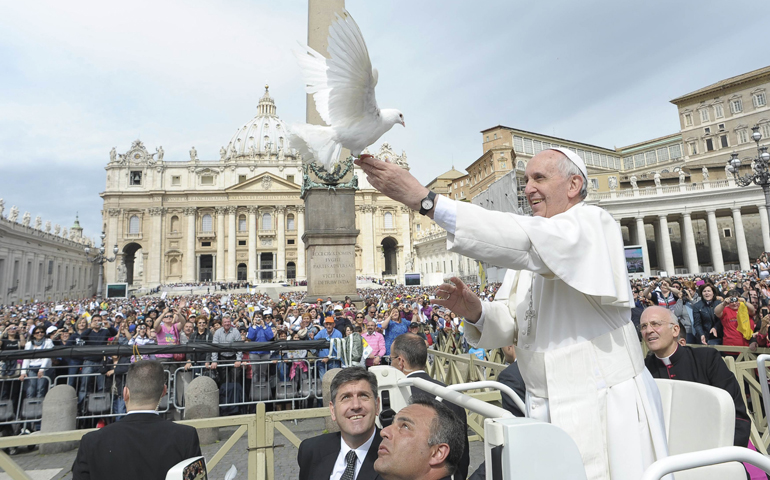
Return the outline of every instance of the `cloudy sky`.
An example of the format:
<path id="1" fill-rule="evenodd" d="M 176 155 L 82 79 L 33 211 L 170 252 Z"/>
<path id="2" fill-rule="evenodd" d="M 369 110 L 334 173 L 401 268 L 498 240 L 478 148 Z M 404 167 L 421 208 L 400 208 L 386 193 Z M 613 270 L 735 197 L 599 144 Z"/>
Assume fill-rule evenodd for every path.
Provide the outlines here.
<path id="1" fill-rule="evenodd" d="M 629 2 L 613 0 L 501 1 L 476 2 L 447 0 L 347 0 L 347 7 L 363 31 L 374 66 L 380 71 L 377 95 L 380 106 L 401 109 L 408 128 L 397 126 L 381 140 L 406 151 L 414 174 L 424 183 L 453 166 L 461 170 L 482 154 L 480 130 L 500 124 L 612 148 L 627 145 L 678 131 L 678 118 L 670 99 L 728 77 L 770 64 L 763 37 L 770 8 L 769 2 L 693 0 Z M 162 144 L 166 160 L 186 160 L 193 144 L 203 160 L 218 158 L 219 146 L 226 145 L 235 129 L 253 117 L 265 83 L 269 83 L 280 117 L 289 123 L 304 121 L 304 96 L 299 70 L 290 51 L 298 41 L 306 42 L 307 2 L 258 0 L 90 2 L 72 1 L 3 2 L 0 8 L 0 160 L 6 216 L 11 205 L 69 228 L 77 211 L 88 236 L 97 236 L 109 148 L 124 152 L 139 137 L 151 151 Z"/>

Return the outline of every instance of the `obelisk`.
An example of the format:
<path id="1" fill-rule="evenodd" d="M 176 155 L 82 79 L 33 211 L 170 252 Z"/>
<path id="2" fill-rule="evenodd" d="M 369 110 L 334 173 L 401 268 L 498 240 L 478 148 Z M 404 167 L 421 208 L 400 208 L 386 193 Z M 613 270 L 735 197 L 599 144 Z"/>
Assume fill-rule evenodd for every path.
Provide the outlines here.
<path id="1" fill-rule="evenodd" d="M 313 303 L 317 298 L 341 300 L 347 295 L 357 301 L 356 280 L 355 251 L 356 238 L 359 232 L 355 227 L 355 188 L 311 188 L 305 192 L 305 232 L 302 238 L 306 251 L 307 283 L 307 294 L 304 301 Z M 308 46 L 327 57 L 328 35 L 329 27 L 336 18 L 335 14 L 341 14 L 344 8 L 344 0 L 308 0 Z M 306 116 L 307 124 L 325 125 L 316 109 L 312 95 L 307 95 Z M 344 148 L 339 159 L 346 159 L 350 152 Z M 344 180 L 349 182 L 353 176 L 352 169 Z M 311 180 L 318 182 L 317 178 Z"/>

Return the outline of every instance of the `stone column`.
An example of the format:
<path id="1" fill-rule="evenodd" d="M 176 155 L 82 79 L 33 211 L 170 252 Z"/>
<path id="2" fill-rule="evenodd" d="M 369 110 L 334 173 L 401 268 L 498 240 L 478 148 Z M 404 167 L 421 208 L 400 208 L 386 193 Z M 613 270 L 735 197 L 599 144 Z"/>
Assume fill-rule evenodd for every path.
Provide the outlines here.
<path id="1" fill-rule="evenodd" d="M 187 282 L 193 282 L 197 281 L 196 272 L 196 257 L 195 253 L 196 239 L 196 229 L 195 225 L 196 215 L 196 207 L 188 207 L 183 210 L 186 217 L 187 225 L 185 260 L 185 273 L 184 280 Z"/>
<path id="2" fill-rule="evenodd" d="M 227 282 L 235 282 L 237 278 L 236 255 L 236 247 L 237 243 L 236 238 L 236 220 L 237 206 L 227 206 L 228 218 L 228 226 L 227 267 Z"/>
<path id="3" fill-rule="evenodd" d="M 644 274 L 649 277 L 651 275 L 650 268 L 650 254 L 647 250 L 647 232 L 644 228 L 644 217 L 636 217 L 636 243 L 642 246 L 642 251 L 644 254 Z"/>
<path id="4" fill-rule="evenodd" d="M 764 204 L 758 206 L 759 211 L 759 215 L 763 242 L 763 251 L 770 251 L 770 225 L 768 221 L 767 210 Z"/>
<path id="5" fill-rule="evenodd" d="M 257 214 L 258 208 L 255 206 L 248 206 L 248 264 L 247 275 L 248 281 L 252 284 L 257 282 Z"/>
<path id="6" fill-rule="evenodd" d="M 361 243 L 363 258 L 363 274 L 373 276 L 375 273 L 375 259 L 374 234 L 374 222 L 373 220 L 374 206 L 370 205 L 362 205 L 360 210 L 363 214 L 361 229 L 362 234 Z"/>
<path id="7" fill-rule="evenodd" d="M 161 275 L 163 256 L 162 240 L 163 234 L 162 218 L 165 213 L 166 209 L 162 207 L 153 207 L 148 209 L 151 220 L 151 230 L 148 235 L 151 240 L 148 255 L 148 262 L 144 264 L 143 283 L 146 285 L 150 285 L 154 286 L 161 283 Z M 144 229 L 145 233 L 148 230 Z"/>
<path id="8" fill-rule="evenodd" d="M 217 248 L 216 253 L 216 264 L 214 280 L 220 282 L 225 281 L 225 264 L 226 266 L 225 257 L 225 219 L 226 207 L 216 207 L 217 224 L 216 241 Z"/>
<path id="9" fill-rule="evenodd" d="M 402 236 L 401 243 L 403 247 L 403 257 L 402 264 L 405 273 L 408 267 L 407 262 L 412 255 L 412 248 L 410 231 L 411 229 L 411 208 L 404 206 L 400 206 L 402 222 Z"/>
<path id="10" fill-rule="evenodd" d="M 112 247 L 118 243 L 119 225 L 121 210 L 116 208 L 109 208 L 108 211 L 109 218 L 106 236 L 105 250 Z M 116 281 L 116 269 L 117 267 L 115 262 L 107 262 L 104 266 L 104 279 L 105 283 L 109 282 L 111 283 Z M 98 245 L 94 245 L 91 250 L 98 248 Z M 45 270 L 47 273 L 47 265 Z"/>
<path id="11" fill-rule="evenodd" d="M 707 212 L 707 218 L 709 241 L 712 259 L 712 263 L 715 273 L 724 272 L 724 265 L 720 239 L 716 218 L 715 209 L 709 209 Z"/>
<path id="12" fill-rule="evenodd" d="M 275 265 L 277 281 L 286 281 L 286 265 L 285 250 L 286 246 L 285 231 L 285 219 L 286 205 L 277 205 L 275 210 L 276 220 L 277 255 L 277 265 Z"/>
<path id="13" fill-rule="evenodd" d="M 751 268 L 747 245 L 740 207 L 732 207 L 735 233 L 740 266 L 741 271 L 749 270 Z"/>
<path id="14" fill-rule="evenodd" d="M 662 245 L 663 261 L 663 265 L 666 271 L 670 275 L 675 275 L 675 268 L 674 264 L 667 219 L 666 215 L 658 215 L 659 220 L 660 236 Z"/>
<path id="15" fill-rule="evenodd" d="M 699 263 L 697 255 L 697 251 L 692 222 L 691 214 L 687 212 L 683 213 L 682 243 L 683 251 L 685 255 L 685 259 L 686 265 L 690 274 L 699 274 L 700 272 Z"/>
<path id="16" fill-rule="evenodd" d="M 303 205 L 297 207 L 297 258 L 296 279 L 299 281 L 307 279 L 306 270 L 306 255 L 305 244 L 303 240 L 304 228 L 304 217 L 305 207 Z"/>

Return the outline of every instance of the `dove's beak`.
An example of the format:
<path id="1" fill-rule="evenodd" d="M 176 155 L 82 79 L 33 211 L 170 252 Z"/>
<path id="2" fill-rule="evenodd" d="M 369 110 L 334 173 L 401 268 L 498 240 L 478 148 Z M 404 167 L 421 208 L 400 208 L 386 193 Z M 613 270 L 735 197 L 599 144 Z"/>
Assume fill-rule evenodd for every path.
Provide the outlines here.
<path id="1" fill-rule="evenodd" d="M 401 121 L 401 123 L 400 121 L 401 125 L 405 127 L 405 121 Z"/>

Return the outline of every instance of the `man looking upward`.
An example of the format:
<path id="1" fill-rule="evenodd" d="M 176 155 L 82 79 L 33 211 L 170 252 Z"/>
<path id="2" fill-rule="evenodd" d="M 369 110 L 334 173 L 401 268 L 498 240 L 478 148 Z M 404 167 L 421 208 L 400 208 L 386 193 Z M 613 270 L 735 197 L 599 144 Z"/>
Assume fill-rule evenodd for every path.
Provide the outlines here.
<path id="1" fill-rule="evenodd" d="M 517 343 L 516 354 L 527 389 L 526 400 L 529 417 L 550 422 L 565 430 L 577 444 L 589 479 L 637 480 L 651 463 L 667 455 L 667 450 L 660 395 L 650 374 L 645 370 L 640 345 L 631 320 L 633 296 L 627 275 L 621 231 L 614 219 L 603 209 L 585 204 L 587 173 L 584 161 L 571 150 L 560 148 L 541 151 L 528 162 L 525 171 L 525 194 L 535 217 L 486 210 L 482 207 L 434 195 L 406 170 L 393 164 L 365 157 L 355 162 L 366 172 L 369 182 L 384 194 L 435 220 L 447 233 L 448 250 L 510 269 L 496 297 L 506 301 L 483 302 L 457 277 L 439 287 L 434 303 L 450 308 L 455 314 L 466 318 L 465 335 L 469 342 L 483 348 L 495 348 Z"/>

